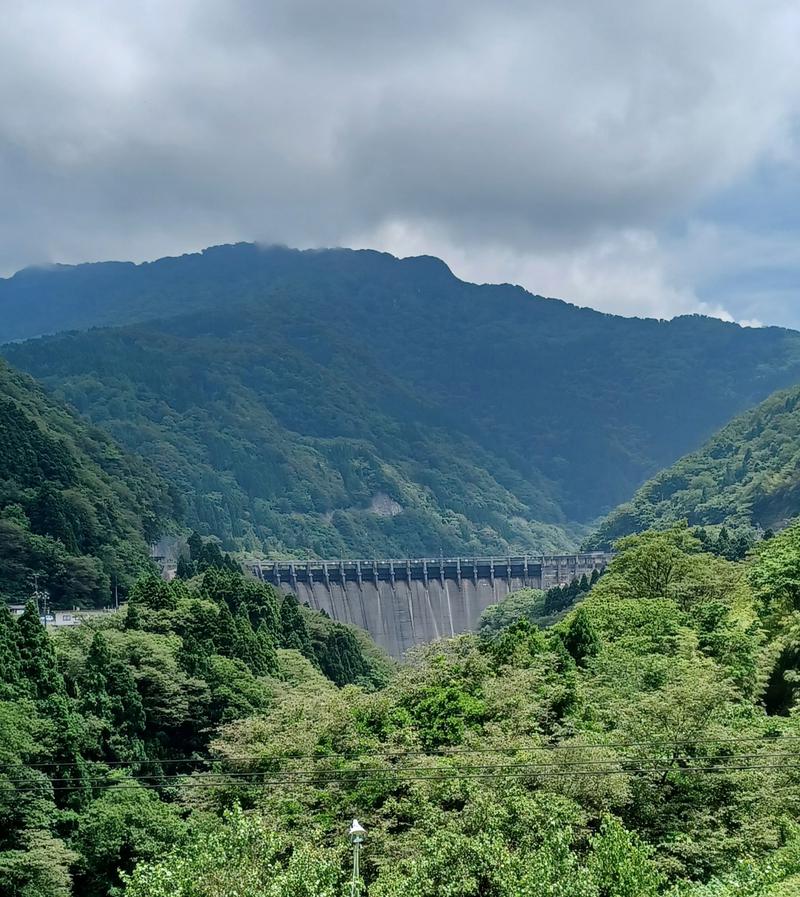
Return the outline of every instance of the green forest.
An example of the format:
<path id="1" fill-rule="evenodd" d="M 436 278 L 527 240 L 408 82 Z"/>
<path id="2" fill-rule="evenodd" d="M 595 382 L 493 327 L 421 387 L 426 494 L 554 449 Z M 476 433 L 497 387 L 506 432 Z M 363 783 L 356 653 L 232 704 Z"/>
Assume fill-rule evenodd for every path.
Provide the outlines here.
<path id="1" fill-rule="evenodd" d="M 186 499 L 186 523 L 205 536 L 219 536 L 225 547 L 277 557 L 535 553 L 570 550 L 589 533 L 589 525 L 630 497 L 644 480 L 697 446 L 738 413 L 800 379 L 800 334 L 776 328 L 749 329 L 696 315 L 664 321 L 617 317 L 534 295 L 511 285 L 474 285 L 458 280 L 438 258 L 401 259 L 370 251 L 331 250 L 308 252 L 241 244 L 141 265 L 114 263 L 28 270 L 0 282 L 0 339 L 17 340 L 71 327 L 84 330 L 4 346 L 5 356 L 149 463 Z"/>
<path id="2" fill-rule="evenodd" d="M 784 526 L 800 511 L 800 388 L 794 387 L 776 393 L 754 408 L 737 417 L 697 451 L 680 460 L 644 484 L 630 501 L 615 510 L 585 544 L 588 549 L 608 547 L 619 537 L 654 527 L 666 527 L 684 519 L 696 526 L 725 527 L 737 538 L 751 539 L 759 533 Z"/>
<path id="3" fill-rule="evenodd" d="M 204 535 L 219 536 L 226 548 L 323 557 L 420 556 L 439 552 L 469 554 L 502 553 L 511 543 L 564 552 L 576 541 L 561 526 L 537 520 L 563 520 L 540 478 L 540 490 L 468 436 L 448 431 L 434 405 L 416 397 L 409 387 L 376 370 L 365 357 L 354 356 L 345 345 L 330 349 L 324 365 L 280 343 L 270 314 L 246 312 L 238 316 L 217 317 L 179 322 L 178 328 L 99 331 L 62 337 L 56 343 L 36 342 L 26 347 L 49 368 L 77 372 L 58 379 L 31 364 L 56 393 L 131 450 L 146 458 L 187 497 L 187 523 Z M 313 338 L 322 347 L 325 335 L 318 329 Z M 22 348 L 8 350 L 18 363 Z"/>
<path id="4" fill-rule="evenodd" d="M 0 282 L 1 339 L 23 339 L 66 327 L 93 328 L 7 344 L 2 352 L 23 374 L 0 362 L 0 595 L 25 611 L 0 610 L 0 895 L 12 897 L 304 897 L 393 897 L 795 897 L 800 891 L 800 526 L 796 519 L 800 389 L 800 336 L 777 328 L 750 330 L 695 316 L 666 322 L 618 318 L 531 295 L 516 287 L 465 285 L 438 260 L 341 251 L 305 253 L 240 245 L 145 265 L 114 264 L 30 270 Z M 609 568 L 547 590 L 524 589 L 485 610 L 474 631 L 415 649 L 396 664 L 364 634 L 240 572 L 241 556 L 346 557 L 572 551 L 582 538 L 587 548 L 615 547 Z M 48 591 L 51 606 L 101 606 L 121 594 L 122 609 L 54 632 L 42 626 L 33 589 Z M 164 581 L 148 558 L 150 542 L 170 533 L 180 547 L 176 579 Z M 367 828 L 359 877 L 353 887 L 347 828 L 354 817 Z"/>
<path id="5" fill-rule="evenodd" d="M 800 729 L 795 708 L 800 690 L 800 524 L 762 541 L 740 562 L 711 553 L 686 525 L 627 537 L 604 575 L 578 588 L 582 600 L 559 623 L 544 629 L 530 622 L 516 595 L 487 613 L 480 631 L 420 648 L 400 667 L 391 666 L 362 636 L 231 570 L 215 569 L 170 584 L 145 576 L 134 588 L 126 611 L 51 637 L 31 606 L 21 617 L 1 616 L 0 785 L 0 892 L 11 897 L 207 897 L 268 895 L 334 897 L 348 892 L 351 865 L 345 829 L 355 815 L 367 829 L 358 893 L 380 897 L 793 897 L 800 887 Z"/>
<path id="6" fill-rule="evenodd" d="M 207 813 L 183 803 L 181 781 L 211 757 L 210 743 L 221 725 L 267 713 L 285 692 L 313 683 L 315 688 L 355 686 L 370 692 L 386 684 L 392 667 L 364 634 L 300 607 L 294 599 L 229 570 L 211 568 L 187 584 L 180 579 L 170 584 L 152 575 L 144 575 L 133 588 L 125 610 L 96 625 L 91 623 L 51 636 L 41 624 L 33 601 L 18 618 L 3 609 L 0 620 L 0 892 L 6 897 L 56 897 L 118 894 L 121 872 L 180 843 Z"/>
<path id="7" fill-rule="evenodd" d="M 37 383 L 0 362 L 0 594 L 7 600 L 25 601 L 36 585 L 49 592 L 53 602 L 61 606 L 108 604 L 115 585 L 125 592 L 148 566 L 149 542 L 174 526 L 183 513 L 181 498 L 144 461 L 122 451 L 107 434 L 89 426 L 50 398 Z"/>

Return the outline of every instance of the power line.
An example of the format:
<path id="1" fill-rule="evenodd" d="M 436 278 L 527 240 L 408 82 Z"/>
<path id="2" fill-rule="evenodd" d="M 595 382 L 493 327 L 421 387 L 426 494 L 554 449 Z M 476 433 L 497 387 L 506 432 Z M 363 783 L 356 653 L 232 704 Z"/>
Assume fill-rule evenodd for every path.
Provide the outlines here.
<path id="1" fill-rule="evenodd" d="M 457 769 L 432 771 L 424 775 L 411 775 L 401 770 L 386 770 L 378 771 L 348 770 L 332 775 L 330 771 L 319 775 L 280 774 L 275 778 L 273 773 L 254 774 L 248 780 L 231 782 L 219 774 L 207 773 L 166 783 L 162 781 L 150 783 L 150 788 L 176 790 L 211 787 L 263 788 L 296 785 L 333 785 L 385 780 L 399 785 L 416 781 L 443 781 L 503 778 L 601 778 L 613 776 L 660 773 L 678 773 L 682 775 L 729 773 L 762 770 L 800 771 L 800 764 L 789 764 L 781 763 L 726 764 L 699 766 L 649 766 L 624 769 L 579 769 L 567 771 L 551 766 L 510 765 L 501 768 L 476 766 L 467 768 L 480 771 L 463 772 Z M 130 778 L 119 781 L 97 780 L 76 781 L 70 785 L 53 787 L 54 792 L 74 792 L 92 788 L 101 790 L 135 788 L 143 784 L 138 778 Z M 26 782 L 15 786 L 15 790 L 22 791 L 37 787 L 37 783 Z M 800 755 L 788 755 L 799 759 Z"/>
<path id="2" fill-rule="evenodd" d="M 785 735 L 781 734 L 719 738 L 683 738 L 629 742 L 561 743 L 529 745 L 521 744 L 499 748 L 442 748 L 430 750 L 414 750 L 382 751 L 366 750 L 359 752 L 299 753 L 278 756 L 252 755 L 236 758 L 237 762 L 258 761 L 285 761 L 307 759 L 319 761 L 332 758 L 353 759 L 381 757 L 387 759 L 421 756 L 442 757 L 477 754 L 505 754 L 525 752 L 545 752 L 571 750 L 631 749 L 662 746 L 666 747 L 731 744 L 743 743 L 773 745 L 788 741 L 800 741 L 800 735 Z M 184 758 L 152 758 L 112 761 L 96 761 L 90 760 L 35 763 L 23 764 L 28 768 L 39 769 L 73 767 L 97 762 L 110 767 L 125 767 L 133 765 L 171 765 L 175 764 L 233 762 L 219 758 L 208 758 L 188 757 Z M 0 764 L 0 769 L 18 766 L 14 764 Z"/>
<path id="3" fill-rule="evenodd" d="M 800 765 L 790 766 L 783 764 L 759 765 L 727 766 L 696 768 L 669 767 L 665 768 L 652 767 L 640 770 L 619 770 L 558 772 L 532 771 L 498 774 L 498 772 L 453 774 L 434 776 L 405 776 L 389 773 L 383 777 L 390 784 L 394 782 L 399 785 L 417 781 L 450 781 L 466 779 L 493 779 L 499 777 L 503 779 L 538 778 L 544 779 L 580 777 L 585 778 L 600 778 L 641 773 L 668 773 L 672 772 L 690 775 L 713 773 L 728 773 L 758 770 L 800 770 Z M 279 779 L 229 783 L 228 787 L 251 788 L 285 787 L 289 785 L 317 785 L 317 779 Z M 149 787 L 165 790 L 178 790 L 210 787 L 223 788 L 226 783 L 185 781 L 162 785 L 155 783 Z M 378 780 L 382 777 L 361 775 L 322 781 L 324 785 L 347 784 Z M 139 782 L 133 781 L 128 784 L 124 783 L 93 786 L 105 790 L 115 787 L 139 787 Z M 51 790 L 73 792 L 85 789 L 77 782 L 75 786 L 60 786 Z"/>
<path id="4" fill-rule="evenodd" d="M 500 770 L 520 768 L 532 769 L 545 769 L 570 767 L 625 766 L 630 764 L 643 769 L 663 768 L 666 761 L 670 762 L 669 768 L 675 768 L 676 764 L 690 764 L 699 760 L 707 764 L 725 761 L 800 759 L 800 752 L 771 752 L 759 753 L 715 754 L 703 757 L 676 755 L 669 758 L 659 757 L 613 757 L 597 759 L 566 760 L 553 763 L 522 762 L 496 765 L 472 764 L 450 767 L 454 773 L 463 770 Z M 128 777 L 137 781 L 182 781 L 189 775 L 230 779 L 258 775 L 283 775 L 287 776 L 308 775 L 315 778 L 370 774 L 395 773 L 403 775 L 409 772 L 447 769 L 417 764 L 410 766 L 368 770 L 362 769 L 333 769 L 324 767 L 288 768 L 270 772 L 254 770 L 235 771 L 197 770 L 174 774 L 138 774 Z M 108 775 L 83 777 L 80 781 L 85 782 L 105 781 Z M 57 777 L 48 779 L 53 784 L 76 781 L 67 777 Z M 6 778 L 6 784 L 28 784 L 30 780 Z"/>

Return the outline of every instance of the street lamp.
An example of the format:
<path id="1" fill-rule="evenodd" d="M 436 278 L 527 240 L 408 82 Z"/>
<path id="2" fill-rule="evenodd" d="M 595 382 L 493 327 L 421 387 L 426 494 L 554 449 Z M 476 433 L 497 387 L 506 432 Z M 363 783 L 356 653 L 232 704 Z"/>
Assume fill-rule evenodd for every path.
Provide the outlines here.
<path id="1" fill-rule="evenodd" d="M 360 850 L 366 834 L 366 831 L 357 819 L 353 819 L 348 831 L 349 840 L 353 846 L 353 873 L 350 892 L 351 897 L 357 897 L 360 889 L 360 877 L 359 868 Z"/>

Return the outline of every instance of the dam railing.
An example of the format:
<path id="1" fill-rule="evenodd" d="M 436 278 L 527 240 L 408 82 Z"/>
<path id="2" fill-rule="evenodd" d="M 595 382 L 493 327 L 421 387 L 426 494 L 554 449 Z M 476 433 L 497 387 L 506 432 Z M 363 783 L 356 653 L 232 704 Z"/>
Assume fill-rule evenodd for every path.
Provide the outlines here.
<path id="1" fill-rule="evenodd" d="M 461 580 L 518 580 L 541 587 L 565 583 L 596 570 L 602 570 L 614 556 L 606 551 L 579 554 L 559 555 L 533 555 L 474 557 L 442 557 L 406 559 L 349 559 L 269 562 L 257 561 L 252 563 L 253 573 L 261 579 L 280 587 L 296 588 L 299 583 L 309 584 L 320 583 L 328 587 L 332 584 L 391 582 L 422 582 L 426 587 L 431 580 L 463 582 Z"/>

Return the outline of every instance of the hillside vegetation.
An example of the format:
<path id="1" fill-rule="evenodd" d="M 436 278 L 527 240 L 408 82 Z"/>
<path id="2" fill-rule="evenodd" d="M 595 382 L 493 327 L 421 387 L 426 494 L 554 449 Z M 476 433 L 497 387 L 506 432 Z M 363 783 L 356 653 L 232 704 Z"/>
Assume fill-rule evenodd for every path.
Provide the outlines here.
<path id="1" fill-rule="evenodd" d="M 275 316 L 267 309 L 231 310 L 122 330 L 92 331 L 9 348 L 8 354 L 56 389 L 58 394 L 132 450 L 144 456 L 187 497 L 187 521 L 201 533 L 219 535 L 229 547 L 265 548 L 274 552 L 308 551 L 319 556 L 419 556 L 429 553 L 502 551 L 507 544 L 540 545 L 547 550 L 567 550 L 573 541 L 554 521 L 564 521 L 544 479 L 536 476 L 540 488 L 471 437 L 447 426 L 436 406 L 344 344 L 329 343 L 318 324 L 309 324 L 310 351 L 283 343 Z M 324 363 L 314 358 L 317 351 L 325 353 Z"/>
<path id="2" fill-rule="evenodd" d="M 773 328 L 750 330 L 697 316 L 666 322 L 615 317 L 536 296 L 510 285 L 473 285 L 457 280 L 440 260 L 341 250 L 302 252 L 241 244 L 145 265 L 109 264 L 27 271 L 0 283 L 0 307 L 8 340 L 59 328 L 147 321 L 122 327 L 65 334 L 4 347 L 7 358 L 39 378 L 126 446 L 148 458 L 189 499 L 188 523 L 204 535 L 218 534 L 230 548 L 325 556 L 558 551 L 573 547 L 588 522 L 626 499 L 647 476 L 694 448 L 736 413 L 800 378 L 800 334 Z"/>
<path id="3" fill-rule="evenodd" d="M 33 592 L 35 575 L 40 588 L 48 590 L 55 605 L 109 603 L 112 581 L 124 590 L 148 566 L 149 542 L 172 524 L 180 511 L 180 502 L 166 484 L 141 461 L 123 452 L 106 434 L 88 426 L 45 394 L 28 376 L 15 372 L 0 360 L 0 595 L 5 599 L 25 599 Z"/>
<path id="4" fill-rule="evenodd" d="M 30 611 L 20 620 L 0 619 L 0 729 L 1 891 L 14 897 L 65 895 L 147 897 L 262 897 L 337 897 L 348 890 L 349 857 L 344 831 L 354 815 L 367 827 L 359 894 L 388 897 L 789 897 L 800 872 L 799 767 L 800 527 L 793 527 L 764 543 L 746 563 L 708 555 L 685 527 L 631 537 L 576 610 L 544 632 L 524 618 L 493 619 L 483 632 L 428 645 L 394 672 L 360 647 L 351 630 L 304 610 L 264 585 L 215 569 L 187 585 L 144 580 L 135 588 L 127 614 L 50 638 Z"/>
<path id="5" fill-rule="evenodd" d="M 352 629 L 299 607 L 294 599 L 230 571 L 211 569 L 188 585 L 145 576 L 133 588 L 127 608 L 96 628 L 89 623 L 51 637 L 41 625 L 33 602 L 16 620 L 0 607 L 0 836 L 0 892 L 6 897 L 110 897 L 119 893 L 120 874 L 140 858 L 155 858 L 185 837 L 190 806 L 178 803 L 183 775 L 205 766 L 209 739 L 219 725 L 269 710 L 286 691 L 357 683 L 369 690 L 385 683 L 391 667 L 377 649 Z"/>
<path id="6" fill-rule="evenodd" d="M 622 536 L 654 527 L 665 527 L 684 519 L 697 526 L 724 526 L 735 533 L 744 534 L 779 528 L 800 514 L 800 386 L 774 394 L 756 407 L 739 416 L 714 436 L 699 450 L 683 458 L 645 483 L 633 497 L 610 515 L 585 545 L 592 549 L 607 547 Z"/>

